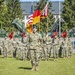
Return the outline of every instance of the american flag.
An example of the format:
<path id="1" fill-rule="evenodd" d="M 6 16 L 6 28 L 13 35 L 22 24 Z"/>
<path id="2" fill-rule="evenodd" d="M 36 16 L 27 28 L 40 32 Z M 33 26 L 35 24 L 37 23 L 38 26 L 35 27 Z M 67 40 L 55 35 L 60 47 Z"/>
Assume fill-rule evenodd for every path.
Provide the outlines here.
<path id="1" fill-rule="evenodd" d="M 33 5 L 31 5 L 31 9 L 30 14 L 28 17 L 27 26 L 25 27 L 29 27 L 28 26 L 33 24 Z"/>
<path id="2" fill-rule="evenodd" d="M 48 15 L 48 6 L 49 2 L 48 1 L 44 9 L 43 10 L 42 15 L 45 17 L 49 16 Z"/>
<path id="3" fill-rule="evenodd" d="M 31 5 L 31 9 L 30 14 L 28 17 L 28 22 L 27 20 L 26 28 L 29 33 L 32 33 L 32 29 L 33 21 L 33 5 Z"/>

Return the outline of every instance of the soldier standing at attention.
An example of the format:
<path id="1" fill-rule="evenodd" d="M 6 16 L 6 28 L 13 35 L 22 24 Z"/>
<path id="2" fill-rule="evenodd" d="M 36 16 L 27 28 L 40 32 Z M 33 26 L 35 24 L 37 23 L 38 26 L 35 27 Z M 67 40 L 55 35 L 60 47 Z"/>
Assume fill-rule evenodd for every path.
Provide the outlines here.
<path id="1" fill-rule="evenodd" d="M 70 39 L 69 37 L 68 40 L 68 57 L 70 57 L 71 59 L 73 47 L 73 43 Z"/>
<path id="2" fill-rule="evenodd" d="M 62 43 L 62 46 L 63 50 L 62 48 L 63 53 L 63 57 L 66 58 L 67 57 L 68 59 L 68 42 L 67 37 L 65 37 Z"/>
<path id="3" fill-rule="evenodd" d="M 59 40 L 57 35 L 54 35 L 53 41 L 54 39 L 53 44 L 53 53 L 54 61 L 56 61 L 58 57 L 59 45 Z"/>
<path id="4" fill-rule="evenodd" d="M 51 52 L 52 44 L 51 46 L 52 42 L 52 38 L 48 35 L 46 36 L 44 41 L 45 41 L 44 51 L 45 55 L 45 60 L 47 60 L 48 62 L 50 55 L 51 57 Z"/>
<path id="5" fill-rule="evenodd" d="M 37 72 L 39 63 L 40 58 L 39 60 L 40 56 L 40 48 L 39 50 L 40 45 L 40 41 L 42 38 L 42 37 L 38 32 L 37 34 L 37 29 L 35 25 L 33 25 L 33 31 L 29 36 L 29 47 L 30 53 L 30 57 L 32 68 L 31 70 L 36 70 Z"/>
<path id="6" fill-rule="evenodd" d="M 8 39 L 9 38 L 5 37 L 3 43 L 3 53 L 4 57 L 7 57 L 8 53 Z"/>

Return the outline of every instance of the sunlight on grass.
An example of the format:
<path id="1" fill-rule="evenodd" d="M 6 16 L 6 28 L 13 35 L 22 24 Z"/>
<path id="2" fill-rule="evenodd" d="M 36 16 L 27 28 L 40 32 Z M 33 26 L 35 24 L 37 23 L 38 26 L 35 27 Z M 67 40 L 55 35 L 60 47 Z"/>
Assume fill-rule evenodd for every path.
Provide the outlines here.
<path id="1" fill-rule="evenodd" d="M 18 60 L 14 58 L 2 58 L 4 57 L 0 56 L 0 75 L 75 75 L 75 54 L 73 54 L 72 58 L 59 58 L 58 61 L 51 61 L 53 60 L 45 61 L 40 61 L 39 67 L 39 71 L 31 71 L 31 66 L 30 61 L 24 61 Z"/>

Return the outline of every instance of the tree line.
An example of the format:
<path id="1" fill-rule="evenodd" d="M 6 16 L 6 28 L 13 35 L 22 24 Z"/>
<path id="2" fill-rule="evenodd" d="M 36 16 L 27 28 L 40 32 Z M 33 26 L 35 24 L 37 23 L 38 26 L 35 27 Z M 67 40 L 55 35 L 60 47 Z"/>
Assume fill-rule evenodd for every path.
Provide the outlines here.
<path id="1" fill-rule="evenodd" d="M 10 32 L 13 31 L 17 32 L 17 30 L 12 24 L 12 22 L 14 19 L 20 17 L 18 18 L 23 19 L 24 15 L 23 16 L 23 12 L 21 8 L 21 4 L 20 0 L 0 0 L 0 29 L 2 29 L 6 31 L 6 32 Z M 63 7 L 62 14 L 61 15 L 64 20 L 64 23 L 62 25 L 62 30 L 68 29 L 66 30 L 68 30 L 74 27 L 75 27 L 75 0 L 65 0 L 63 3 Z M 36 25 L 39 31 L 40 28 L 40 32 L 43 32 L 50 31 L 50 27 L 54 22 L 55 19 L 54 18 L 52 13 L 50 12 L 52 4 L 53 3 L 49 2 L 48 13 L 48 18 L 43 18 L 40 23 L 37 23 Z M 41 2 L 42 4 L 40 8 L 42 12 L 42 8 L 43 10 L 48 0 L 38 0 L 40 1 L 36 3 L 36 7 L 35 5 L 34 8 L 35 10 Z M 47 23 L 48 25 L 48 30 L 47 27 Z"/>

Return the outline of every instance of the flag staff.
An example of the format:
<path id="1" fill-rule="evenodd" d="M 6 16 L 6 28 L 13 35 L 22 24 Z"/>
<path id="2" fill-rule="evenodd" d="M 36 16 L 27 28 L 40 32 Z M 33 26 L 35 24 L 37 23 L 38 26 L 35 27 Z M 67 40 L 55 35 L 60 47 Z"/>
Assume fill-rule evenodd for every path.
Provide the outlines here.
<path id="1" fill-rule="evenodd" d="M 40 32 L 40 23 L 39 25 L 39 34 Z"/>
<path id="2" fill-rule="evenodd" d="M 47 29 L 46 30 L 48 34 L 48 7 L 49 1 L 47 1 L 46 10 L 47 22 Z"/>

